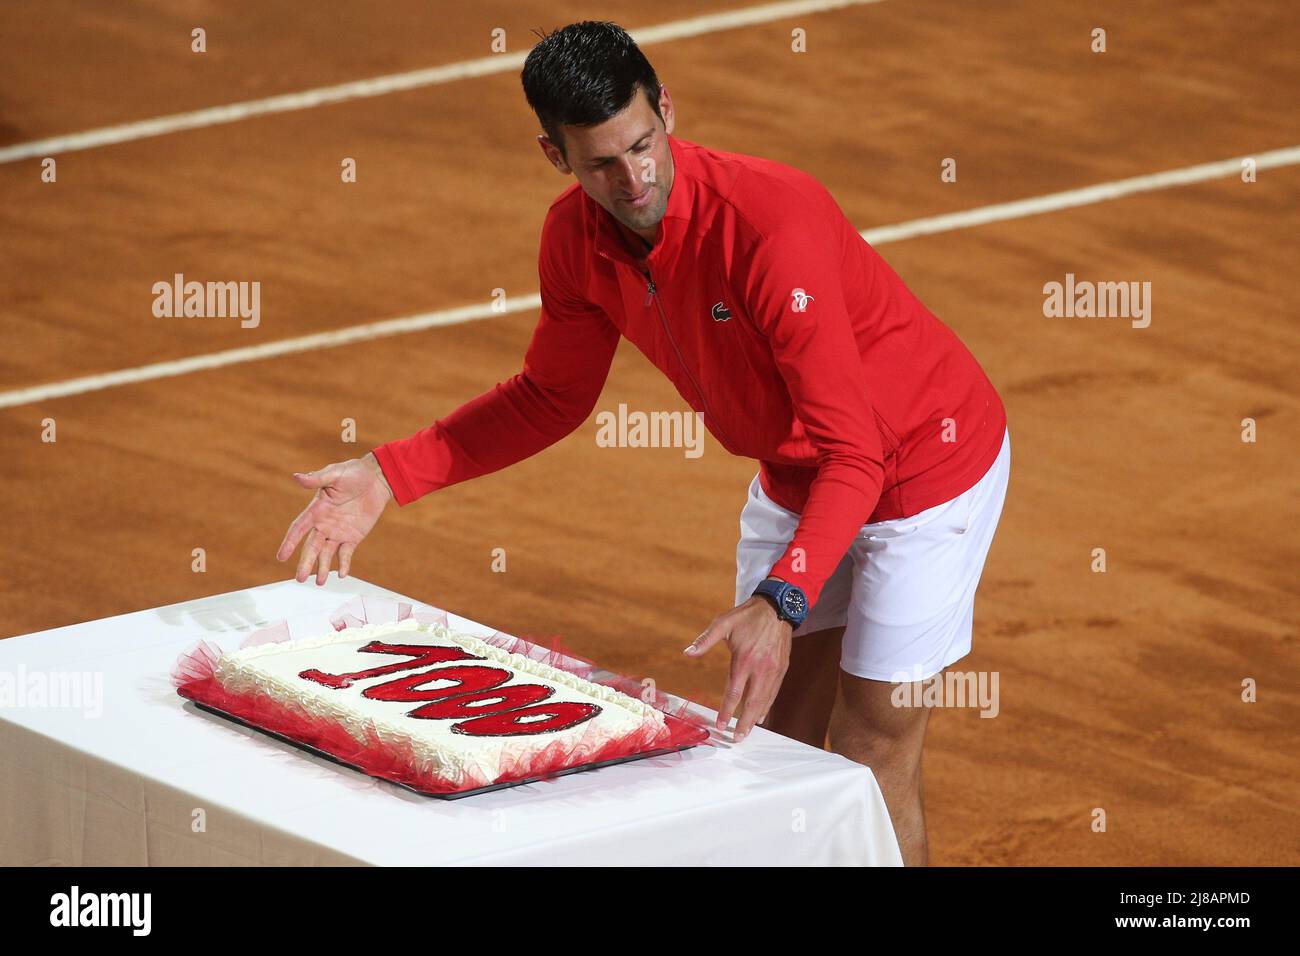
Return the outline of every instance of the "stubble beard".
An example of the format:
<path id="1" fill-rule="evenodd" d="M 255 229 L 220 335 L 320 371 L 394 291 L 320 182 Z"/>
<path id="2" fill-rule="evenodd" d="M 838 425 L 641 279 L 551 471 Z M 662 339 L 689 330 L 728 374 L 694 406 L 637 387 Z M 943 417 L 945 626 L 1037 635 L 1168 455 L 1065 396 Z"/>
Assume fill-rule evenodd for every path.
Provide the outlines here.
<path id="1" fill-rule="evenodd" d="M 617 202 L 615 215 L 624 225 L 633 230 L 651 229 L 657 226 L 662 219 L 666 211 L 667 203 L 666 196 L 658 183 L 647 186 L 655 191 L 649 205 L 642 209 L 631 209 L 625 203 Z"/>

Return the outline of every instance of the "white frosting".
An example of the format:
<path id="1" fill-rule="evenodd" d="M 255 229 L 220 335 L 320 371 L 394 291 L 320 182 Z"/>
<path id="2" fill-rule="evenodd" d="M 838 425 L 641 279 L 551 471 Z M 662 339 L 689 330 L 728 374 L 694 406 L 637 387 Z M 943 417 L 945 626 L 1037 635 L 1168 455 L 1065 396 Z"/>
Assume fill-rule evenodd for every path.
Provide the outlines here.
<path id="1" fill-rule="evenodd" d="M 502 775 L 502 763 L 561 743 L 567 755 L 565 765 L 580 763 L 609 741 L 649 727 L 654 738 L 666 734 L 663 715 L 653 707 L 623 693 L 439 625 L 425 625 L 410 619 L 396 623 L 349 628 L 329 635 L 241 649 L 222 656 L 215 667 L 218 681 L 232 693 L 256 692 L 297 707 L 314 716 L 337 721 L 361 742 L 372 732 L 386 743 L 410 744 L 419 771 L 474 785 L 495 781 Z M 374 700 L 361 695 L 364 690 L 407 675 L 476 664 L 510 670 L 513 676 L 496 690 L 519 684 L 542 684 L 555 691 L 544 702 L 569 701 L 599 705 L 601 713 L 565 730 L 513 736 L 472 736 L 450 730 L 465 719 L 426 719 L 407 716 L 423 702 Z M 298 675 L 313 668 L 327 674 L 346 674 L 408 661 L 405 657 L 358 650 L 375 640 L 399 644 L 458 646 L 484 662 L 460 660 L 414 667 L 355 681 L 349 687 L 335 689 Z M 431 676 L 421 689 L 436 689 L 438 681 Z M 487 702 L 484 712 L 495 709 Z"/>

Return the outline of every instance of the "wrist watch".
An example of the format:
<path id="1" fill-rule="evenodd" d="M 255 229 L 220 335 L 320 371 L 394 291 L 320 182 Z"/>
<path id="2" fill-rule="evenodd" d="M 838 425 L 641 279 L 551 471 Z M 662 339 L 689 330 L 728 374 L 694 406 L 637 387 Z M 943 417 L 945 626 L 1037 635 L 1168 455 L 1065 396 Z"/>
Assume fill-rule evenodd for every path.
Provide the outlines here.
<path id="1" fill-rule="evenodd" d="M 761 596 L 773 606 L 779 619 L 789 623 L 795 630 L 801 625 L 809 610 L 807 601 L 803 591 L 795 585 L 773 578 L 768 578 L 759 584 L 753 593 L 754 596 Z"/>

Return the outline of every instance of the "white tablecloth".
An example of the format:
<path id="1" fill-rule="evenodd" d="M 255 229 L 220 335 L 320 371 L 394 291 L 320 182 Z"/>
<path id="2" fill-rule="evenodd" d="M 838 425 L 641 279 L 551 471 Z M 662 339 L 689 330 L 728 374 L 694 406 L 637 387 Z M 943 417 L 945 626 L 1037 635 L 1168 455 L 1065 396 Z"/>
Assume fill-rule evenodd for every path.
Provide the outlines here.
<path id="1" fill-rule="evenodd" d="M 681 754 L 652 758 L 454 801 L 417 796 L 196 709 L 176 695 L 168 676 L 175 659 L 201 639 L 230 650 L 254 629 L 288 618 L 295 636 L 329 631 L 328 615 L 356 594 L 412 600 L 354 578 L 339 583 L 333 576 L 323 589 L 290 581 L 0 641 L 0 864 L 133 865 L 248 864 L 676 864 L 901 864 L 884 801 L 868 768 L 757 728 L 739 747 L 724 737 Z M 481 635 L 494 630 L 452 615 L 451 625 Z"/>

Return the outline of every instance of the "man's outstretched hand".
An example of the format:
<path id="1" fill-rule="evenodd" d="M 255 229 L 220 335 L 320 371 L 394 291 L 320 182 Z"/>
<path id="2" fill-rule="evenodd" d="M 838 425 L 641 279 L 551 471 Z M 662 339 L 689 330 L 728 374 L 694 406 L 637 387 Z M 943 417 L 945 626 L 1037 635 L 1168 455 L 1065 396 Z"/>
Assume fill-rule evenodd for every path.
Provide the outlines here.
<path id="1" fill-rule="evenodd" d="M 776 697 L 788 667 L 793 630 L 789 624 L 779 619 L 770 603 L 760 596 L 752 598 L 720 616 L 683 652 L 690 656 L 698 657 L 720 642 L 726 641 L 731 651 L 730 673 L 716 725 L 718 730 L 725 729 L 736 710 L 740 711 L 734 735 L 736 743 L 743 741 L 754 725 L 765 719 Z"/>
<path id="2" fill-rule="evenodd" d="M 337 553 L 339 578 L 347 577 L 355 548 L 375 525 L 393 494 L 372 452 L 363 457 L 329 465 L 311 473 L 295 473 L 293 477 L 304 488 L 316 490 L 313 499 L 290 526 L 278 550 L 277 559 L 282 562 L 290 558 L 301 541 L 302 548 L 295 579 L 301 583 L 307 581 L 315 564 L 317 585 L 324 585 Z"/>

